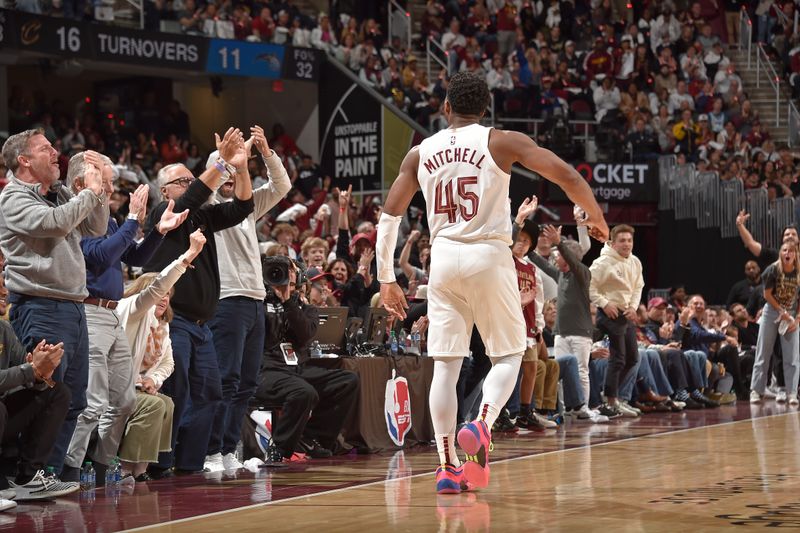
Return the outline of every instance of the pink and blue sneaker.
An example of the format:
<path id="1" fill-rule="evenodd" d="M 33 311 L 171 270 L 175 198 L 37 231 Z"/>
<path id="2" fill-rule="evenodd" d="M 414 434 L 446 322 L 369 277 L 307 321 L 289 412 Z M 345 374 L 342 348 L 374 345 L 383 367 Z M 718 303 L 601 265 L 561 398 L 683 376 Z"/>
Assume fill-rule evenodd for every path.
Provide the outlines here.
<path id="1" fill-rule="evenodd" d="M 436 490 L 438 494 L 458 494 L 472 490 L 472 486 L 464 479 L 463 465 L 456 467 L 451 464 L 447 463 L 439 466 L 436 471 Z"/>
<path id="2" fill-rule="evenodd" d="M 477 420 L 467 424 L 461 428 L 457 435 L 457 442 L 466 454 L 466 462 L 462 465 L 464 474 L 467 482 L 475 487 L 484 487 L 488 485 L 490 472 L 489 463 L 489 453 L 492 449 L 491 436 L 486 423 L 482 420 Z"/>

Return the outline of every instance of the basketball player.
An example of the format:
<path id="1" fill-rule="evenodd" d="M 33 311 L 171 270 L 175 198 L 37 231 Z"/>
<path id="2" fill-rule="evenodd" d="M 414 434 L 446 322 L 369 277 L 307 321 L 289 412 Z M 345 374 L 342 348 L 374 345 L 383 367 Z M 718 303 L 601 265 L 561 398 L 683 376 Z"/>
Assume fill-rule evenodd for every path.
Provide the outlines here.
<path id="1" fill-rule="evenodd" d="M 597 240 L 607 241 L 608 227 L 587 183 L 571 166 L 521 133 L 491 129 L 478 124 L 489 102 L 489 90 L 483 78 L 471 72 L 460 72 L 452 76 L 444 106 L 449 126 L 421 143 L 404 157 L 398 176 L 389 193 L 378 225 L 377 264 L 383 304 L 392 315 L 404 319 L 407 305 L 401 288 L 395 282 L 393 259 L 401 220 L 414 194 L 421 188 L 425 198 L 432 246 L 428 291 L 429 319 L 428 351 L 435 360 L 430 397 L 430 407 L 441 466 L 436 471 L 437 493 L 453 493 L 488 485 L 490 429 L 515 386 L 526 344 L 526 329 L 511 249 L 511 217 L 509 201 L 510 170 L 515 161 L 562 187 L 570 199 L 588 213 L 583 222 Z M 454 446 L 457 411 L 456 385 L 463 360 L 467 355 L 473 323 L 477 326 L 494 365 L 484 381 L 482 404 L 479 419 L 462 427 L 457 440 L 468 457 L 462 468 Z"/>

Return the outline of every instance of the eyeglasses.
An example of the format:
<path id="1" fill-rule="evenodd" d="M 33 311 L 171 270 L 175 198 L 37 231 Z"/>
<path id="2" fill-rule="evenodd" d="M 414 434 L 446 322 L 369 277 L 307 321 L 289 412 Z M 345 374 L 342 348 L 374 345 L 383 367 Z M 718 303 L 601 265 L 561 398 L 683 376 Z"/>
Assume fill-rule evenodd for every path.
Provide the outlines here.
<path id="1" fill-rule="evenodd" d="M 181 177 L 165 183 L 165 187 L 169 185 L 174 184 L 180 187 L 186 187 L 190 184 L 195 181 L 195 177 Z"/>

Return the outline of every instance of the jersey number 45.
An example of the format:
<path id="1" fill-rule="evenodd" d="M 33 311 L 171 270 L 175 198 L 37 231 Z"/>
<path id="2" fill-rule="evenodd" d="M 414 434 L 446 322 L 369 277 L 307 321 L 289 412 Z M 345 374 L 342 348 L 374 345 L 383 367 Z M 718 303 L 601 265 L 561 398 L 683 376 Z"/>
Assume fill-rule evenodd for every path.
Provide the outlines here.
<path id="1" fill-rule="evenodd" d="M 456 223 L 459 213 L 463 221 L 469 221 L 477 214 L 479 203 L 479 197 L 476 192 L 468 191 L 467 187 L 471 185 L 477 185 L 478 181 L 478 176 L 469 176 L 465 177 L 459 177 L 454 180 L 450 180 L 443 188 L 442 182 L 437 183 L 435 191 L 434 214 L 447 214 L 449 223 Z M 453 185 L 455 181 L 457 183 L 458 203 L 456 203 L 453 193 Z"/>

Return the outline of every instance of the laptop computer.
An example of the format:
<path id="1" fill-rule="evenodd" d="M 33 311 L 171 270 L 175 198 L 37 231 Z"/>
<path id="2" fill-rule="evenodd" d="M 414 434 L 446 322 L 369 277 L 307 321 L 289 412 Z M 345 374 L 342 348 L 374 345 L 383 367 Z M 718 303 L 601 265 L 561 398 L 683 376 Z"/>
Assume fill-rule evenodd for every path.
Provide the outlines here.
<path id="1" fill-rule="evenodd" d="M 386 341 L 386 335 L 389 319 L 389 312 L 382 308 L 371 308 L 368 316 L 367 325 L 367 329 L 365 330 L 366 340 L 367 343 L 379 345 L 383 346 Z"/>
<path id="2" fill-rule="evenodd" d="M 318 308 L 319 318 L 319 324 L 314 339 L 319 343 L 323 353 L 343 353 L 345 348 L 345 332 L 347 321 L 348 307 L 329 307 L 327 308 Z"/>

